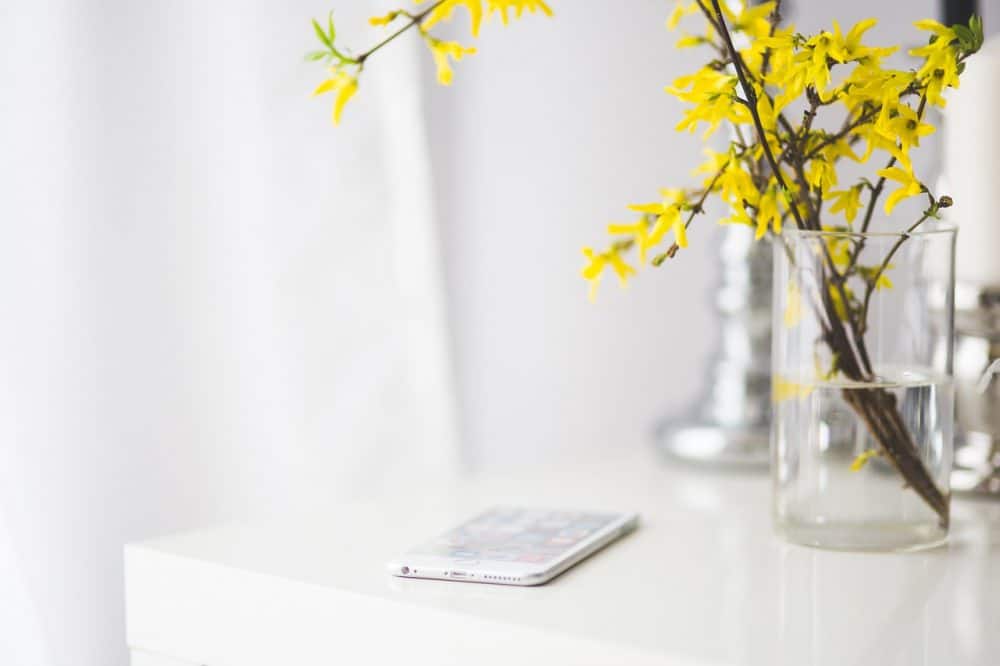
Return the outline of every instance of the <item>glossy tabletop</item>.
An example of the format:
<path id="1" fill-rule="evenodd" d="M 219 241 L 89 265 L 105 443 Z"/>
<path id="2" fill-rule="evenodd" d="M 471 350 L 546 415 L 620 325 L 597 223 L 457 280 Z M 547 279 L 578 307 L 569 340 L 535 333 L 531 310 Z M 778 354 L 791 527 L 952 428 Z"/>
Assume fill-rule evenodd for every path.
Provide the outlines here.
<path id="1" fill-rule="evenodd" d="M 821 551 L 783 543 L 770 533 L 769 481 L 765 476 L 712 472 L 662 461 L 653 451 L 639 450 L 609 460 L 563 464 L 516 475 L 475 477 L 439 487 L 411 486 L 381 500 L 317 509 L 316 514 L 259 524 L 225 526 L 127 546 L 126 553 L 128 640 L 137 655 L 163 655 L 179 663 L 230 666 L 284 663 L 531 664 L 746 664 L 833 665 L 1000 664 L 1000 502 L 954 500 L 952 538 L 946 547 L 910 554 L 862 554 Z M 640 512 L 640 529 L 543 587 L 523 588 L 394 578 L 385 573 L 384 563 L 393 556 L 493 504 Z"/>

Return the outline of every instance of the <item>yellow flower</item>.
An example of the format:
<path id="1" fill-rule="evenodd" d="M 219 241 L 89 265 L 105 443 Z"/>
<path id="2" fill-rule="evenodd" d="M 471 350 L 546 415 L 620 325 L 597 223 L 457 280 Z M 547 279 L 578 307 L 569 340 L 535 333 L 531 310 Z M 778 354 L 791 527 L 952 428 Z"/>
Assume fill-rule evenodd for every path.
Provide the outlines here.
<path id="1" fill-rule="evenodd" d="M 797 34 L 793 25 L 776 29 L 773 35 L 754 40 L 743 55 L 749 66 L 758 75 L 765 50 L 770 52 L 769 60 L 770 66 L 765 78 L 767 84 L 775 87 L 777 91 L 774 101 L 775 110 L 780 113 L 792 102 L 800 97 L 809 81 L 809 68 L 805 64 L 810 58 L 809 52 L 799 50 L 805 43 L 803 38 Z"/>
<path id="2" fill-rule="evenodd" d="M 893 288 L 893 284 L 886 272 L 893 268 L 894 264 L 887 264 L 883 270 L 880 266 L 859 266 L 858 269 L 862 277 L 870 283 L 874 282 L 874 290 L 889 289 Z"/>
<path id="3" fill-rule="evenodd" d="M 798 283 L 795 279 L 789 279 L 786 297 L 786 305 L 783 314 L 783 322 L 785 327 L 790 329 L 795 327 L 801 322 L 802 316 L 802 298 Z"/>
<path id="4" fill-rule="evenodd" d="M 801 399 L 809 396 L 815 387 L 789 380 L 779 375 L 775 375 L 772 379 L 772 398 L 774 402 L 781 402 L 789 400 Z"/>
<path id="5" fill-rule="evenodd" d="M 675 48 L 681 49 L 695 47 L 708 43 L 708 39 L 704 37 L 695 35 L 685 35 L 675 43 Z"/>
<path id="6" fill-rule="evenodd" d="M 934 131 L 931 126 L 920 123 L 914 112 L 904 104 L 899 104 L 896 97 L 881 100 L 881 109 L 873 124 L 864 124 L 851 131 L 853 135 L 866 140 L 867 144 L 864 155 L 857 160 L 865 163 L 876 149 L 885 150 L 898 160 L 907 169 L 911 168 L 909 150 L 920 137 Z M 914 121 L 913 127 L 909 126 L 910 119 Z"/>
<path id="7" fill-rule="evenodd" d="M 716 184 L 720 198 L 729 204 L 732 214 L 730 219 L 724 221 L 755 226 L 745 213 L 744 202 L 754 207 L 759 205 L 760 194 L 749 172 L 746 171 L 734 148 L 725 153 L 716 152 L 709 149 L 705 151 L 711 159 L 697 168 L 694 173 L 709 173 L 713 175 L 704 183 L 706 187 L 718 173 Z"/>
<path id="8" fill-rule="evenodd" d="M 945 26 L 939 22 L 931 19 L 921 19 L 912 24 L 920 30 L 931 32 L 935 37 L 944 41 L 944 45 L 948 45 L 953 40 L 958 38 L 954 28 Z"/>
<path id="9" fill-rule="evenodd" d="M 828 252 L 835 266 L 839 268 L 844 267 L 850 263 L 852 256 L 853 243 L 850 236 L 839 234 L 829 234 L 824 239 Z M 829 292 L 839 314 L 843 309 L 839 289 L 833 289 Z M 823 225 L 822 230 L 827 231 L 842 231 L 846 229 L 842 226 Z M 845 293 L 850 298 L 852 293 L 849 289 L 845 287 Z"/>
<path id="10" fill-rule="evenodd" d="M 874 19 L 868 19 L 855 24 L 845 37 L 838 22 L 833 23 L 833 33 L 824 31 L 805 41 L 803 52 L 796 56 L 795 62 L 803 71 L 789 74 L 804 78 L 806 85 L 810 85 L 819 93 L 821 100 L 828 101 L 841 92 L 848 86 L 829 88 L 830 78 L 830 63 L 840 63 L 857 62 L 863 64 L 871 72 L 880 71 L 879 64 L 881 59 L 893 53 L 896 48 L 880 48 L 864 46 L 861 42 L 863 35 L 877 23 Z M 795 95 L 796 98 L 802 89 L 798 89 Z"/>
<path id="11" fill-rule="evenodd" d="M 806 84 L 811 86 L 822 95 L 830 81 L 829 64 L 829 59 L 837 60 L 834 53 L 839 52 L 839 45 L 835 42 L 831 33 L 824 31 L 807 40 L 806 44 L 808 57 L 805 61 L 805 76 Z"/>
<path id="12" fill-rule="evenodd" d="M 827 291 L 834 307 L 835 312 L 841 320 L 847 321 L 849 313 L 848 306 L 853 300 L 853 291 L 845 285 L 837 286 L 833 284 L 827 284 Z M 847 251 L 840 253 L 840 258 L 833 258 L 836 264 L 841 265 L 847 262 L 848 258 Z M 840 244 L 841 247 L 847 247 L 848 242 L 845 238 Z M 846 304 L 841 292 L 841 286 L 847 299 Z M 830 239 L 836 241 L 840 239 Z"/>
<path id="13" fill-rule="evenodd" d="M 729 7 L 727 1 L 720 4 L 732 32 L 743 32 L 753 39 L 765 38 L 770 34 L 771 26 L 768 18 L 772 13 L 776 3 L 772 1 L 758 4 L 751 4 L 744 0 L 740 0 L 740 13 L 734 13 Z"/>
<path id="14" fill-rule="evenodd" d="M 775 234 L 780 234 L 782 227 L 782 216 L 778 204 L 777 185 L 772 183 L 764 193 L 760 195 L 757 203 L 755 239 L 759 240 L 764 237 L 769 228 L 773 229 Z"/>
<path id="15" fill-rule="evenodd" d="M 905 71 L 884 69 L 877 64 L 863 63 L 856 66 L 847 78 L 842 87 L 845 104 L 853 111 L 861 108 L 867 103 L 873 104 L 877 106 L 896 102 L 901 94 L 914 81 L 914 73 Z"/>
<path id="16" fill-rule="evenodd" d="M 629 224 L 619 223 L 613 223 L 608 225 L 607 232 L 612 235 L 626 235 L 631 236 L 639 249 L 641 263 L 645 263 L 648 248 L 654 245 L 649 242 L 649 225 L 644 215 L 634 223 Z"/>
<path id="17" fill-rule="evenodd" d="M 611 267 L 618 277 L 623 287 L 627 282 L 627 278 L 636 272 L 634 268 L 630 266 L 622 259 L 618 248 L 613 246 L 609 250 L 599 253 L 588 247 L 583 248 L 583 252 L 589 263 L 582 271 L 583 277 L 590 283 L 589 298 L 594 300 L 601 276 L 607 267 Z"/>
<path id="18" fill-rule="evenodd" d="M 766 92 L 762 89 L 756 89 L 757 102 L 756 109 L 766 134 L 767 134 L 769 143 L 777 143 L 777 137 L 773 136 L 777 126 L 778 113 L 772 104 Z M 778 152 L 776 145 L 772 145 L 772 149 Z"/>
<path id="19" fill-rule="evenodd" d="M 471 47 L 464 47 L 459 43 L 440 40 L 425 34 L 425 38 L 430 49 L 437 69 L 437 79 L 441 85 L 451 85 L 453 78 L 453 71 L 449 58 L 457 62 L 467 55 L 476 54 L 476 49 Z"/>
<path id="20" fill-rule="evenodd" d="M 711 174 L 705 181 L 706 188 L 714 179 L 721 199 L 729 204 L 734 216 L 728 221 L 743 224 L 753 224 L 744 214 L 744 201 L 756 208 L 760 195 L 751 176 L 744 168 L 734 148 L 732 146 L 729 151 L 724 153 L 706 149 L 709 160 L 698 167 L 694 172 Z"/>
<path id="21" fill-rule="evenodd" d="M 434 8 L 421 25 L 421 29 L 425 31 L 429 30 L 439 23 L 450 20 L 458 7 L 463 6 L 467 11 L 470 18 L 470 29 L 474 38 L 478 36 L 484 16 L 499 14 L 505 26 L 509 21 L 509 12 L 513 11 L 516 18 L 520 18 L 525 11 L 529 13 L 541 12 L 551 17 L 553 13 L 550 7 L 542 0 L 486 0 L 484 8 L 484 0 L 445 0 L 441 4 Z M 427 0 L 416 0 L 417 4 L 421 4 Z"/>
<path id="22" fill-rule="evenodd" d="M 369 18 L 369 24 L 378 27 L 386 27 L 400 15 L 400 10 L 392 11 L 382 16 L 378 16 Z"/>
<path id="23" fill-rule="evenodd" d="M 881 455 L 881 451 L 876 449 L 869 449 L 858 455 L 850 465 L 850 471 L 857 472 L 863 468 L 871 458 L 877 457 Z"/>
<path id="24" fill-rule="evenodd" d="M 344 107 L 357 91 L 358 83 L 356 76 L 336 67 L 332 67 L 328 69 L 332 74 L 331 78 L 324 81 L 311 94 L 315 96 L 329 92 L 335 93 L 335 100 L 333 110 L 333 124 L 339 124 Z"/>
<path id="25" fill-rule="evenodd" d="M 898 166 L 886 169 L 881 169 L 877 172 L 879 176 L 900 183 L 900 187 L 890 194 L 885 203 L 885 210 L 886 214 L 890 214 L 897 204 L 903 199 L 918 195 L 923 192 L 923 186 L 916 178 L 910 169 L 905 169 Z"/>
<path id="26" fill-rule="evenodd" d="M 879 125 L 879 129 L 891 139 L 898 141 L 903 151 L 907 151 L 912 147 L 919 146 L 920 137 L 926 136 L 934 132 L 935 128 L 930 124 L 922 122 L 915 111 L 905 104 L 898 104 L 895 109 L 895 114 Z"/>
<path id="27" fill-rule="evenodd" d="M 829 369 L 823 370 L 824 360 L 820 354 L 814 352 L 814 365 L 816 376 L 824 381 L 830 381 L 839 373 L 839 362 L 840 354 L 836 352 L 832 353 L 829 360 Z"/>
<path id="28" fill-rule="evenodd" d="M 888 56 L 897 51 L 898 47 L 883 48 L 866 46 L 861 43 L 861 39 L 865 33 L 877 24 L 877 19 L 870 18 L 858 22 L 851 28 L 846 36 L 842 36 L 840 25 L 835 21 L 833 22 L 834 30 L 832 37 L 833 43 L 831 50 L 832 57 L 839 62 L 858 61 L 863 61 L 871 65 L 876 64 L 883 58 Z"/>
<path id="29" fill-rule="evenodd" d="M 694 131 L 699 122 L 706 122 L 709 126 L 704 134 L 706 138 L 712 134 L 724 120 L 738 124 L 751 122 L 751 117 L 746 107 L 735 100 L 735 87 L 738 79 L 733 75 L 722 73 L 708 67 L 704 67 L 694 74 L 678 78 L 667 91 L 682 101 L 693 104 L 693 107 L 685 111 L 684 117 L 675 129 L 679 131 Z"/>
<path id="30" fill-rule="evenodd" d="M 660 202 L 641 204 L 632 204 L 628 206 L 630 210 L 657 216 L 652 228 L 645 240 L 645 247 L 639 245 L 643 251 L 647 248 L 659 244 L 667 231 L 673 230 L 677 246 L 684 248 L 688 247 L 685 223 L 680 213 L 684 200 L 684 192 L 680 190 L 663 188 L 660 192 L 662 198 Z"/>
<path id="31" fill-rule="evenodd" d="M 888 138 L 874 125 L 864 125 L 851 132 L 858 137 L 865 139 L 867 143 L 866 150 L 862 156 L 858 158 L 858 162 L 865 163 L 869 160 L 875 149 L 881 149 L 887 151 L 897 158 L 902 164 L 908 168 L 910 167 L 910 162 L 908 154 L 898 149 L 897 144 Z"/>
<path id="32" fill-rule="evenodd" d="M 516 18 L 520 18 L 525 11 L 529 13 L 541 12 L 550 17 L 553 16 L 552 10 L 546 3 L 541 0 L 488 0 L 489 11 L 499 13 L 505 26 L 508 22 L 508 11 L 513 10 Z"/>
<path id="33" fill-rule="evenodd" d="M 800 98 L 807 84 L 807 68 L 798 64 L 793 57 L 788 62 L 780 65 L 780 60 L 772 59 L 773 65 L 766 79 L 768 83 L 776 86 L 779 92 L 775 97 L 774 105 L 776 111 L 780 113 L 793 102 Z"/>
<path id="34" fill-rule="evenodd" d="M 825 192 L 837 184 L 837 177 L 836 170 L 831 162 L 821 155 L 811 161 L 806 172 L 806 179 L 810 186 Z"/>
<path id="35" fill-rule="evenodd" d="M 788 54 L 793 53 L 798 43 L 793 25 L 789 25 L 783 28 L 779 28 L 774 31 L 774 34 L 760 38 L 753 42 L 771 49 L 773 54 L 780 52 Z"/>
<path id="36" fill-rule="evenodd" d="M 910 54 L 926 58 L 917 73 L 917 79 L 925 86 L 926 96 L 929 103 L 943 107 L 946 105 L 942 93 L 945 87 L 959 87 L 959 78 L 957 54 L 953 43 L 958 39 L 954 29 L 943 25 L 935 21 L 927 19 L 913 24 L 919 29 L 933 33 L 930 41 L 926 46 L 910 50 Z"/>
<path id="37" fill-rule="evenodd" d="M 846 157 L 856 162 L 860 162 L 861 158 L 854 152 L 848 139 L 842 139 L 831 143 L 823 149 L 820 153 L 826 160 L 832 164 L 836 164 L 839 159 Z"/>
<path id="38" fill-rule="evenodd" d="M 688 15 L 692 14 L 698 11 L 698 6 L 696 2 L 684 2 L 677 0 L 674 8 L 668 18 L 667 23 L 668 29 L 673 30 L 677 27 L 681 19 Z"/>
<path id="39" fill-rule="evenodd" d="M 829 210 L 832 213 L 837 213 L 843 211 L 848 222 L 853 222 L 861 206 L 860 193 L 861 195 L 862 185 L 857 185 L 845 190 L 836 190 L 828 192 L 828 195 L 833 198 L 833 202 Z"/>
<path id="40" fill-rule="evenodd" d="M 446 0 L 433 9 L 421 25 L 421 29 L 426 31 L 432 28 L 440 22 L 450 20 L 456 8 L 463 5 L 469 13 L 470 21 L 470 29 L 473 37 L 478 37 L 484 13 L 483 0 Z M 419 5 L 422 0 L 416 0 Z"/>
<path id="41" fill-rule="evenodd" d="M 754 73 L 755 77 L 759 78 L 760 69 L 765 51 L 769 53 L 769 68 L 764 81 L 780 89 L 776 102 L 779 112 L 787 103 L 786 99 L 791 100 L 798 96 L 804 87 L 798 87 L 798 91 L 788 97 L 786 93 L 786 85 L 797 86 L 796 79 L 802 68 L 795 66 L 796 51 L 800 38 L 796 35 L 794 25 L 789 25 L 783 28 L 776 28 L 772 35 L 753 40 L 750 45 L 743 53 L 745 61 Z M 803 79 L 799 75 L 799 84 Z"/>

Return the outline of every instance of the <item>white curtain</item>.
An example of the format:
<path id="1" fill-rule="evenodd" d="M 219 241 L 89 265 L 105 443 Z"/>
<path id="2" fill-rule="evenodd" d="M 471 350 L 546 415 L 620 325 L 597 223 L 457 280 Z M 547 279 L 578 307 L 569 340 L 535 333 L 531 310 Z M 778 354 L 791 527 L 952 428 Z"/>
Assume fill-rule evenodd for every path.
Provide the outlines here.
<path id="1" fill-rule="evenodd" d="M 125 664 L 121 568 L 122 543 L 181 528 L 374 492 L 406 474 L 433 478 L 453 471 L 457 454 L 439 270 L 415 42 L 390 50 L 369 72 L 340 129 L 329 125 L 330 100 L 308 99 L 323 70 L 301 59 L 314 40 L 307 18 L 327 15 L 328 1 L 5 0 L 0 6 L 0 514 L 0 665 L 111 666 Z M 382 8 L 357 2 L 337 2 L 343 32 L 361 32 L 364 17 Z"/>

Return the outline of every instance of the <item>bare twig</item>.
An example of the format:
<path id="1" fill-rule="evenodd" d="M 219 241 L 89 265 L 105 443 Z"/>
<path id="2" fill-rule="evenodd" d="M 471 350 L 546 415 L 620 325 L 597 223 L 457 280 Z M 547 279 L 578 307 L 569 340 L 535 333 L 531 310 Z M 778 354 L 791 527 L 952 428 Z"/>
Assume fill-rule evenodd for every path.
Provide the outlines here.
<path id="1" fill-rule="evenodd" d="M 408 21 L 399 29 L 355 58 L 357 64 L 362 67 L 367 59 L 376 52 L 390 43 L 405 32 L 418 25 L 432 12 L 440 6 L 446 0 L 438 0 L 418 13 L 413 14 L 406 13 L 402 14 L 408 17 Z"/>

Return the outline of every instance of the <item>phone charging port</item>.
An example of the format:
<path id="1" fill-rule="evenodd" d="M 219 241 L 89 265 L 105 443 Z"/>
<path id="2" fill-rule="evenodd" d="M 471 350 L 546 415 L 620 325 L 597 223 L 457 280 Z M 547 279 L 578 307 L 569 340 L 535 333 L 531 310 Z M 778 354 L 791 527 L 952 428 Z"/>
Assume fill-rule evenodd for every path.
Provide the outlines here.
<path id="1" fill-rule="evenodd" d="M 451 571 L 449 575 L 454 578 L 466 578 L 467 576 L 468 575 L 464 572 L 460 571 Z"/>

